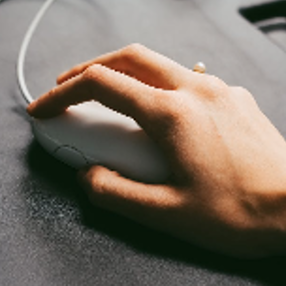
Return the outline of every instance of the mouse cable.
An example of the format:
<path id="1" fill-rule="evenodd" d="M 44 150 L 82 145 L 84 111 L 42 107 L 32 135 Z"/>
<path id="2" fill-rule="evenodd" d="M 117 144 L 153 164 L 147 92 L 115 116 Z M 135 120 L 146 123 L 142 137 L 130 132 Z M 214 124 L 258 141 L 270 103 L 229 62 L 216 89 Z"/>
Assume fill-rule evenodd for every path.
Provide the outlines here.
<path id="1" fill-rule="evenodd" d="M 40 9 L 31 23 L 24 37 L 20 50 L 18 57 L 17 66 L 17 76 L 19 87 L 23 96 L 23 97 L 28 104 L 32 103 L 34 100 L 29 91 L 26 84 L 24 73 L 24 66 L 27 49 L 36 29 L 39 23 L 48 9 L 55 0 L 46 0 Z M 206 69 L 204 64 L 200 62 L 194 66 L 193 70 L 197 72 L 204 73 Z M 2 0 L 0 0 L 1 3 Z"/>
<path id="2" fill-rule="evenodd" d="M 24 74 L 24 66 L 27 49 L 35 31 L 39 23 L 43 17 L 45 13 L 50 6 L 55 0 L 46 0 L 40 9 L 31 23 L 24 37 L 20 50 L 18 57 L 17 66 L 17 77 L 19 86 L 23 96 L 26 102 L 29 104 L 34 101 L 27 87 Z"/>

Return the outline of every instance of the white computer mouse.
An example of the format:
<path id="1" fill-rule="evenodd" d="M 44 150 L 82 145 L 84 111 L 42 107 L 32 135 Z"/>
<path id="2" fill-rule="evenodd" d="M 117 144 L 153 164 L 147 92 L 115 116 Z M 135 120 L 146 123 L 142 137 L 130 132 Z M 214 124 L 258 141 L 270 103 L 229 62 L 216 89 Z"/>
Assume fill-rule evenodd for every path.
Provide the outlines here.
<path id="1" fill-rule="evenodd" d="M 87 165 L 98 164 L 102 165 L 117 171 L 124 176 L 137 180 L 147 182 L 161 182 L 165 181 L 170 173 L 167 162 L 160 150 L 133 119 L 106 108 L 99 103 L 93 101 L 70 107 L 64 114 L 50 119 L 32 119 L 33 132 L 40 145 L 55 157 L 72 167 L 78 169 Z"/>

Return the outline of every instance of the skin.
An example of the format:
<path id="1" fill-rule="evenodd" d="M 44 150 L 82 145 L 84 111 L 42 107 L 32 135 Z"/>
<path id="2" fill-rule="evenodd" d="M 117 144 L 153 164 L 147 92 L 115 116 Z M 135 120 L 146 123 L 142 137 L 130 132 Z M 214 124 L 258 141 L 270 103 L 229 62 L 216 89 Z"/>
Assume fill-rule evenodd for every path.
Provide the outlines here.
<path id="1" fill-rule="evenodd" d="M 96 100 L 108 107 L 133 118 L 159 146 L 164 153 L 171 167 L 172 175 L 166 183 L 154 185 L 134 181 L 124 177 L 114 171 L 101 166 L 93 166 L 78 173 L 79 182 L 94 205 L 120 214 L 143 224 L 181 239 L 219 253 L 241 258 L 255 258 L 286 253 L 286 145 L 284 139 L 260 110 L 251 94 L 243 88 L 229 86 L 214 76 L 194 72 L 138 44 L 133 44 L 124 48 L 79 65 L 58 77 L 58 85 L 29 106 L 27 110 L 31 116 L 39 118 L 49 118 L 64 112 L 71 105 L 90 100 Z"/>

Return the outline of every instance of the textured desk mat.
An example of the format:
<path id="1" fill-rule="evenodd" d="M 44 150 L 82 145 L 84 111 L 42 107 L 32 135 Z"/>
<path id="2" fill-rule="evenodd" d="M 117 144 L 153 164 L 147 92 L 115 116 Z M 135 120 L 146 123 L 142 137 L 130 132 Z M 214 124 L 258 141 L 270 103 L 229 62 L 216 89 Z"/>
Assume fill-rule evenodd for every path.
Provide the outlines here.
<path id="1" fill-rule="evenodd" d="M 43 1 L 25 0 L 6 0 L 0 3 L 0 206 L 0 286 L 69 285 L 153 285 L 286 285 L 286 258 L 271 258 L 258 261 L 241 261 L 210 253 L 144 227 L 111 213 L 92 207 L 76 183 L 75 172 L 52 158 L 33 140 L 28 117 L 25 112 L 25 104 L 18 89 L 16 81 L 15 64 L 21 42 L 30 22 Z M 121 47 L 133 42 L 139 42 L 170 57 L 186 66 L 192 67 L 199 59 L 207 64 L 209 73 L 216 74 L 230 84 L 244 86 L 252 92 L 261 108 L 286 137 L 286 55 L 280 38 L 279 44 L 266 30 L 259 27 L 251 15 L 251 10 L 243 10 L 244 17 L 238 9 L 251 7 L 264 1 L 182 0 L 58 0 L 49 10 L 37 30 L 28 51 L 25 69 L 28 85 L 35 98 L 52 86 L 58 73 L 79 62 Z M 285 37 L 285 29 L 280 25 L 279 33 Z"/>

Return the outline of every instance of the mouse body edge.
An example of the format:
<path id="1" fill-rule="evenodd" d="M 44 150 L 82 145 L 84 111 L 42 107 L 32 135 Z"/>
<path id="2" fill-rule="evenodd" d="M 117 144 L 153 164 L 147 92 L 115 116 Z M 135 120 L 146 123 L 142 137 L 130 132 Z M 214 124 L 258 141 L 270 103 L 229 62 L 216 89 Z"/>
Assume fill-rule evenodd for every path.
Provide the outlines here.
<path id="1" fill-rule="evenodd" d="M 162 153 L 155 144 L 137 124 L 134 120 L 109 109 L 96 102 L 86 102 L 86 103 L 71 107 L 68 111 L 61 115 L 50 119 L 33 119 L 32 124 L 34 136 L 43 148 L 56 158 L 68 165 L 76 169 L 95 164 L 105 166 L 120 173 L 124 176 L 140 181 L 151 183 L 165 182 L 170 173 L 167 162 Z"/>

